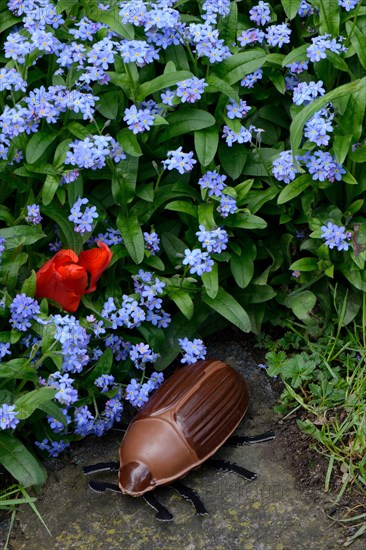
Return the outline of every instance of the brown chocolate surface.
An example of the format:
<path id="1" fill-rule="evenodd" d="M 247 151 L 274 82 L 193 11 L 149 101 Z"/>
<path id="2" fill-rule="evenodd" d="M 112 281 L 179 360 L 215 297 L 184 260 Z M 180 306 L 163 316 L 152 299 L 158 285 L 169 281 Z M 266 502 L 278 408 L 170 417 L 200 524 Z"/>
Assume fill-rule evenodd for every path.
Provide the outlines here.
<path id="1" fill-rule="evenodd" d="M 164 382 L 134 419 L 127 430 L 120 449 L 120 470 L 119 477 L 121 491 L 137 497 L 159 485 L 166 484 L 182 476 L 211 456 L 233 432 L 245 414 L 248 406 L 249 396 L 248 388 L 244 378 L 223 361 L 205 360 L 182 368 Z"/>

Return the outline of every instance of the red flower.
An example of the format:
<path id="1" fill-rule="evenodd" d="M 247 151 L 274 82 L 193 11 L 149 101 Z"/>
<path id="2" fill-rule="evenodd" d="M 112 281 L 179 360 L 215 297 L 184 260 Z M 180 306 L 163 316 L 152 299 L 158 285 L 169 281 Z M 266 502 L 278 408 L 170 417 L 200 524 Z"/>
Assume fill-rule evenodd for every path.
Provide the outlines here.
<path id="1" fill-rule="evenodd" d="M 96 248 L 81 252 L 79 256 L 71 250 L 61 250 L 55 254 L 53 258 L 45 263 L 36 274 L 36 298 L 49 298 L 60 304 L 65 310 L 72 313 L 76 311 L 80 303 L 80 300 L 83 295 L 92 292 L 96 289 L 96 283 L 110 263 L 113 254 L 105 243 L 98 241 Z"/>

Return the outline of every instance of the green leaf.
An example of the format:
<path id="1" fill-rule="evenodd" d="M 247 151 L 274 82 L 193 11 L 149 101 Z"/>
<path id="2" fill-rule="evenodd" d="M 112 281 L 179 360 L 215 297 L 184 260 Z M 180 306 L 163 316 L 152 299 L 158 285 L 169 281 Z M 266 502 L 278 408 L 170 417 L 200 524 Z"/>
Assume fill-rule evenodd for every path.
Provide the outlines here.
<path id="1" fill-rule="evenodd" d="M 324 34 L 328 33 L 333 36 L 339 36 L 340 12 L 341 10 L 339 9 L 338 0 L 321 0 L 318 6 L 320 10 L 320 14 L 319 21 L 320 25 L 319 30 L 319 34 Z"/>
<path id="2" fill-rule="evenodd" d="M 342 115 L 337 117 L 337 129 L 340 134 L 352 136 L 354 141 L 359 141 L 362 135 L 363 129 L 363 124 L 366 106 L 366 94 L 362 88 L 359 91 L 347 97 L 343 98 L 344 104 L 344 111 Z M 366 84 L 366 79 L 364 79 L 364 80 Z"/>
<path id="3" fill-rule="evenodd" d="M 157 140 L 161 143 L 165 142 L 174 137 L 194 131 L 203 129 L 214 125 L 216 121 L 212 115 L 206 111 L 195 108 L 185 107 L 178 111 L 167 116 L 166 119 L 169 123 L 169 127 L 163 127 Z"/>
<path id="4" fill-rule="evenodd" d="M 66 155 L 70 148 L 70 143 L 72 142 L 72 138 L 68 138 L 59 143 L 56 149 L 53 163 L 56 170 L 63 168 L 64 163 L 66 158 Z"/>
<path id="5" fill-rule="evenodd" d="M 347 84 L 341 86 L 316 99 L 311 103 L 303 108 L 294 118 L 290 126 L 291 148 L 294 153 L 296 152 L 302 139 L 303 129 L 307 120 L 328 103 L 340 98 L 353 94 L 357 94 L 363 90 L 366 84 L 366 76 L 362 79 L 359 79 Z"/>
<path id="6" fill-rule="evenodd" d="M 254 179 L 249 179 L 235 186 L 236 198 L 237 205 L 239 206 L 244 203 L 247 196 L 254 182 Z"/>
<path id="7" fill-rule="evenodd" d="M 248 288 L 246 293 L 242 293 L 246 298 L 248 303 L 253 304 L 257 304 L 265 302 L 270 300 L 276 295 L 276 291 L 269 285 L 257 285 L 253 284 Z"/>
<path id="8" fill-rule="evenodd" d="M 230 10 L 228 15 L 224 17 L 219 17 L 218 28 L 220 34 L 220 38 L 223 39 L 225 44 L 231 44 L 235 43 L 236 39 L 236 35 L 238 16 L 238 8 L 236 2 L 231 2 L 229 9 Z"/>
<path id="9" fill-rule="evenodd" d="M 259 117 L 264 120 L 273 122 L 277 126 L 288 129 L 288 118 L 287 114 L 284 109 L 279 108 L 273 109 L 273 105 L 265 105 L 257 111 Z"/>
<path id="10" fill-rule="evenodd" d="M 202 275 L 202 281 L 204 285 L 206 293 L 211 299 L 215 299 L 217 295 L 219 290 L 219 286 L 218 267 L 217 263 L 214 263 L 210 272 L 204 272 Z"/>
<path id="11" fill-rule="evenodd" d="M 297 14 L 299 7 L 301 3 L 301 0 L 281 0 L 281 3 L 283 7 L 287 17 L 291 20 L 294 19 Z"/>
<path id="12" fill-rule="evenodd" d="M 198 206 L 198 222 L 204 226 L 206 230 L 211 231 L 216 228 L 216 224 L 214 216 L 214 203 L 203 203 Z"/>
<path id="13" fill-rule="evenodd" d="M 318 262 L 317 258 L 307 257 L 306 258 L 302 258 L 298 260 L 297 260 L 290 265 L 289 269 L 293 270 L 304 271 L 318 271 Z"/>
<path id="14" fill-rule="evenodd" d="M 162 260 L 157 256 L 150 256 L 145 258 L 144 262 L 155 270 L 159 271 L 163 271 L 165 270 L 165 266 Z"/>
<path id="15" fill-rule="evenodd" d="M 346 28 L 348 36 L 351 36 L 351 43 L 353 47 L 357 54 L 360 63 L 363 69 L 366 69 L 366 57 L 365 38 L 364 34 L 359 28 L 355 22 L 351 21 L 346 21 Z"/>
<path id="16" fill-rule="evenodd" d="M 194 305 L 192 300 L 189 294 L 183 290 L 179 289 L 172 288 L 168 292 L 169 297 L 173 300 L 185 317 L 189 320 L 192 318 L 194 311 Z"/>
<path id="17" fill-rule="evenodd" d="M 359 199 L 352 203 L 347 209 L 347 213 L 353 215 L 359 211 L 363 206 L 365 201 L 363 199 Z"/>
<path id="18" fill-rule="evenodd" d="M 271 177 L 272 171 L 272 164 L 274 157 L 277 157 L 279 153 L 279 150 L 270 148 L 261 148 L 260 153 L 256 150 L 251 150 L 246 162 L 245 167 L 243 172 L 246 176 Z"/>
<path id="19" fill-rule="evenodd" d="M 333 150 L 336 156 L 337 161 L 342 165 L 349 151 L 352 139 L 352 135 L 334 135 Z"/>
<path id="20" fill-rule="evenodd" d="M 166 120 L 166 119 L 159 115 L 155 115 L 153 123 L 153 126 L 169 125 L 169 124 Z"/>
<path id="21" fill-rule="evenodd" d="M 6 238 L 6 250 L 10 250 L 25 245 L 30 245 L 47 236 L 38 227 L 34 227 L 22 225 L 18 225 L 13 227 L 0 229 L 0 237 Z"/>
<path id="22" fill-rule="evenodd" d="M 115 85 L 121 88 L 127 97 L 129 99 L 134 100 L 134 93 L 133 82 L 131 82 L 131 79 L 128 74 L 124 73 L 120 74 L 112 71 L 108 71 L 108 75 L 110 78 L 110 83 Z M 126 64 L 128 65 L 130 71 L 132 65 L 136 67 L 133 63 Z"/>
<path id="23" fill-rule="evenodd" d="M 266 65 L 280 66 L 281 68 L 284 58 L 285 60 L 285 56 L 284 54 L 274 53 L 270 53 L 272 54 L 267 54 L 266 59 Z"/>
<path id="24" fill-rule="evenodd" d="M 132 24 L 121 24 L 121 18 L 119 15 L 119 10 L 118 6 L 113 6 L 106 11 L 102 11 L 94 4 L 90 4 L 83 8 L 86 9 L 86 16 L 93 21 L 101 22 L 105 24 L 111 29 L 119 35 L 128 40 L 134 40 L 134 28 Z"/>
<path id="25" fill-rule="evenodd" d="M 215 156 L 219 142 L 219 138 L 218 129 L 216 125 L 209 127 L 202 130 L 198 130 L 194 132 L 194 136 L 195 150 L 199 161 L 202 166 L 207 166 L 211 163 Z"/>
<path id="26" fill-rule="evenodd" d="M 166 49 L 166 62 L 172 61 L 176 67 L 181 70 L 190 70 L 190 68 L 185 48 L 180 44 L 176 46 L 172 45 Z"/>
<path id="27" fill-rule="evenodd" d="M 249 317 L 243 307 L 228 293 L 220 287 L 215 298 L 211 298 L 207 295 L 202 295 L 202 300 L 209 306 L 225 318 L 244 332 L 250 332 L 251 328 Z"/>
<path id="28" fill-rule="evenodd" d="M 222 93 L 232 99 L 238 104 L 240 100 L 239 94 L 224 80 L 214 75 L 209 75 L 205 80 L 208 86 L 205 90 L 206 93 Z"/>
<path id="29" fill-rule="evenodd" d="M 10 294 L 16 287 L 20 269 L 28 260 L 28 255 L 24 252 L 20 253 L 16 253 L 9 258 L 9 257 L 3 262 L 2 267 L 2 272 L 3 278 L 6 282 L 7 289 Z"/>
<path id="30" fill-rule="evenodd" d="M 143 234 L 137 217 L 133 215 L 129 216 L 126 214 L 120 213 L 117 218 L 117 226 L 121 233 L 123 240 L 132 260 L 137 264 L 141 263 L 143 261 L 145 248 Z"/>
<path id="31" fill-rule="evenodd" d="M 38 408 L 44 412 L 48 415 L 62 423 L 66 428 L 68 424 L 66 417 L 59 406 L 54 402 L 52 401 L 48 401 L 50 402 L 46 402 L 39 405 Z"/>
<path id="32" fill-rule="evenodd" d="M 61 209 L 53 204 L 51 204 L 42 208 L 42 212 L 56 222 L 60 231 L 61 240 L 64 244 L 65 248 L 72 249 L 78 255 L 82 249 L 82 239 L 81 234 L 74 231 L 74 227 L 71 221 L 67 219 L 68 216 L 66 207 Z"/>
<path id="33" fill-rule="evenodd" d="M 113 353 L 111 348 L 107 348 L 99 358 L 94 367 L 91 371 L 87 377 L 85 381 L 85 386 L 88 387 L 92 385 L 97 378 L 103 374 L 109 374 L 110 371 L 113 365 L 114 359 Z"/>
<path id="34" fill-rule="evenodd" d="M 137 196 L 145 201 L 152 203 L 154 200 L 154 194 L 155 194 L 154 190 L 154 186 L 152 182 L 145 184 L 139 184 L 139 185 L 136 190 L 136 194 Z"/>
<path id="35" fill-rule="evenodd" d="M 142 154 L 141 148 L 138 141 L 137 136 L 131 132 L 128 128 L 123 128 L 117 135 L 117 141 L 122 147 L 125 153 L 127 153 L 132 156 L 141 156 Z"/>
<path id="36" fill-rule="evenodd" d="M 56 12 L 57 14 L 61 14 L 64 10 L 68 15 L 70 12 L 74 7 L 74 3 L 69 0 L 59 0 L 56 6 Z"/>
<path id="37" fill-rule="evenodd" d="M 25 488 L 34 485 L 41 485 L 45 482 L 47 477 L 46 470 L 21 442 L 9 433 L 3 431 L 0 435 L 0 462 L 21 485 Z"/>
<path id="38" fill-rule="evenodd" d="M 36 162 L 43 154 L 49 145 L 59 136 L 59 132 L 51 132 L 47 130 L 33 134 L 28 143 L 26 148 L 25 155 L 27 163 L 32 164 Z"/>
<path id="39" fill-rule="evenodd" d="M 247 158 L 248 152 L 243 145 L 238 144 L 234 144 L 230 147 L 223 143 L 220 143 L 218 147 L 218 154 L 220 162 L 224 169 L 227 174 L 234 180 L 238 178 L 242 174 L 245 163 Z"/>
<path id="40" fill-rule="evenodd" d="M 347 279 L 355 288 L 360 290 L 366 293 L 366 271 L 354 267 L 350 269 L 350 268 L 344 265 L 340 265 L 340 269 L 343 274 Z"/>
<path id="41" fill-rule="evenodd" d="M 14 403 L 18 412 L 17 418 L 23 420 L 27 418 L 37 409 L 39 405 L 51 401 L 54 397 L 56 393 L 57 393 L 55 389 L 48 387 L 44 387 L 37 389 L 33 390 L 22 395 L 16 399 L 15 403 Z"/>
<path id="42" fill-rule="evenodd" d="M 182 81 L 192 78 L 192 73 L 188 71 L 175 71 L 177 72 L 172 72 L 161 75 L 148 82 L 141 84 L 138 88 L 137 93 L 137 97 L 138 101 L 143 101 L 147 96 L 152 94 L 156 92 L 170 87 Z"/>
<path id="43" fill-rule="evenodd" d="M 356 163 L 365 163 L 366 161 L 366 145 L 362 145 L 362 146 L 354 150 L 356 151 L 351 152 L 350 157 L 351 160 Z"/>
<path id="44" fill-rule="evenodd" d="M 112 192 L 115 203 L 119 206 L 123 206 L 130 203 L 133 200 L 135 193 L 139 160 L 137 156 L 132 156 L 128 155 L 126 159 L 118 163 L 118 165 L 114 168 L 112 176 Z"/>
<path id="45" fill-rule="evenodd" d="M 312 177 L 308 174 L 304 174 L 291 182 L 284 187 L 280 193 L 277 200 L 277 204 L 283 204 L 291 200 L 299 195 L 307 188 L 312 184 Z"/>
<path id="46" fill-rule="evenodd" d="M 19 379 L 32 381 L 37 383 L 38 377 L 37 373 L 34 368 L 29 366 L 29 361 L 25 358 L 18 358 L 5 362 L 1 363 L 0 378 Z"/>
<path id="47" fill-rule="evenodd" d="M 184 250 L 188 248 L 186 244 L 182 241 L 174 234 L 170 232 L 164 232 L 161 237 L 163 247 L 170 261 L 174 267 L 180 263 L 181 265 L 184 254 Z"/>
<path id="48" fill-rule="evenodd" d="M 12 225 L 14 222 L 14 217 L 11 213 L 8 207 L 1 205 L 0 206 L 0 220 L 1 220 L 5 221 L 8 225 Z"/>
<path id="49" fill-rule="evenodd" d="M 25 169 L 28 172 L 36 174 L 52 175 L 56 176 L 57 172 L 52 165 L 44 162 L 38 161 L 40 162 L 36 162 L 33 164 L 29 164 L 25 163 L 24 166 L 13 172 L 18 174 L 18 170 L 20 171 Z"/>
<path id="50" fill-rule="evenodd" d="M 256 247 L 252 240 L 245 236 L 243 239 L 240 239 L 242 245 L 241 250 L 241 255 L 232 254 L 230 261 L 230 268 L 236 283 L 241 289 L 246 288 L 252 280 L 254 272 L 254 262 L 256 255 Z"/>
<path id="51" fill-rule="evenodd" d="M 303 45 L 294 49 L 284 58 L 282 62 L 282 66 L 284 67 L 295 62 L 303 61 L 307 60 L 306 51 L 308 47 L 308 43 Z"/>
<path id="52" fill-rule="evenodd" d="M 342 175 L 342 180 L 346 183 L 353 185 L 357 185 L 359 183 L 349 171 L 350 170 L 346 169 L 346 173 Z"/>
<path id="53" fill-rule="evenodd" d="M 338 54 L 334 52 L 328 50 L 327 53 L 327 59 L 331 64 L 333 67 L 347 73 L 352 77 L 353 76 L 345 60 Z"/>
<path id="54" fill-rule="evenodd" d="M 25 293 L 28 296 L 32 298 L 34 297 L 36 289 L 36 274 L 34 270 L 33 269 L 30 275 L 24 282 L 22 286 L 21 293 Z"/>
<path id="55" fill-rule="evenodd" d="M 51 203 L 54 197 L 54 196 L 60 185 L 60 177 L 58 176 L 51 175 L 47 175 L 45 182 L 42 189 L 42 200 L 43 204 L 47 206 L 47 205 Z"/>
<path id="56" fill-rule="evenodd" d="M 228 217 L 225 223 L 228 227 L 237 227 L 245 229 L 263 229 L 267 226 L 267 222 L 263 218 L 247 213 L 238 213 Z"/>
<path id="57" fill-rule="evenodd" d="M 271 73 L 270 78 L 275 87 L 281 94 L 285 94 L 286 90 L 286 86 L 284 77 L 280 71 L 275 69 L 272 69 Z"/>
<path id="58" fill-rule="evenodd" d="M 308 290 L 306 290 L 293 296 L 288 296 L 284 303 L 287 307 L 291 308 L 294 314 L 301 320 L 306 320 L 310 318 L 309 314 L 314 307 L 316 303 L 316 298 L 315 294 Z"/>
<path id="59" fill-rule="evenodd" d="M 106 118 L 114 121 L 117 117 L 118 111 L 123 105 L 123 93 L 119 90 L 113 90 L 99 95 L 99 100 L 97 104 L 97 110 Z"/>
<path id="60" fill-rule="evenodd" d="M 215 74 L 224 79 L 227 83 L 231 85 L 244 78 L 245 75 L 252 73 L 263 65 L 266 60 L 266 54 L 264 50 L 260 48 L 253 48 L 252 50 L 236 54 L 225 60 L 219 64 L 214 69 Z"/>
<path id="61" fill-rule="evenodd" d="M 192 204 L 191 202 L 184 201 L 180 200 L 176 200 L 178 201 L 173 201 L 167 204 L 165 207 L 166 210 L 176 211 L 185 213 L 190 215 L 196 218 L 197 216 L 197 206 Z"/>
<path id="62" fill-rule="evenodd" d="M 10 27 L 14 25 L 19 24 L 21 23 L 21 19 L 14 16 L 8 11 L 6 11 L 1 13 L 0 26 L 0 33 L 2 33 Z"/>
<path id="63" fill-rule="evenodd" d="M 69 132 L 76 137 L 81 140 L 83 140 L 90 135 L 91 132 L 85 127 L 81 124 L 75 121 L 69 123 L 66 127 Z"/>
<path id="64" fill-rule="evenodd" d="M 248 195 L 246 199 L 247 208 L 249 209 L 252 214 L 254 214 L 260 210 L 264 204 L 271 201 L 279 192 L 278 188 L 275 185 L 264 190 L 252 190 Z M 239 205 L 239 201 L 237 204 Z"/>
<path id="65" fill-rule="evenodd" d="M 172 73 L 177 71 L 175 70 L 177 70 L 174 62 L 172 61 L 168 61 L 165 66 L 164 69 L 164 74 L 167 74 Z"/>

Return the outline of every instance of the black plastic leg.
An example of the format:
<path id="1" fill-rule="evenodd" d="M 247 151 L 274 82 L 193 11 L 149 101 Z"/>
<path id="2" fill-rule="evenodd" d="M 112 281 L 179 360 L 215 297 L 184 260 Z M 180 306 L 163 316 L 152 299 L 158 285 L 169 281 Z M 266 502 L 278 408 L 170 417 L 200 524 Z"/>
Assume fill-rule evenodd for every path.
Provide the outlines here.
<path id="1" fill-rule="evenodd" d="M 276 437 L 275 433 L 273 431 L 269 431 L 262 434 L 255 436 L 232 436 L 228 438 L 224 444 L 225 446 L 234 447 L 251 444 L 260 443 L 272 440 Z"/>
<path id="2" fill-rule="evenodd" d="M 175 490 L 186 500 L 192 503 L 195 508 L 197 515 L 204 515 L 208 514 L 208 513 L 203 502 L 197 493 L 190 488 L 178 481 L 168 485 Z"/>
<path id="3" fill-rule="evenodd" d="M 87 475 L 98 472 L 105 471 L 118 471 L 120 466 L 119 462 L 108 462 L 104 463 L 98 463 L 94 465 L 91 465 L 83 467 L 83 472 L 86 476 Z"/>
<path id="4" fill-rule="evenodd" d="M 90 481 L 89 483 L 89 487 L 94 491 L 100 493 L 102 493 L 106 491 L 111 491 L 121 493 L 121 491 L 118 485 L 116 484 L 111 483 L 94 481 Z"/>
<path id="5" fill-rule="evenodd" d="M 155 495 L 150 492 L 148 492 L 143 495 L 144 500 L 158 513 L 154 516 L 160 521 L 170 521 L 173 519 L 173 515 L 161 504 L 155 496 Z"/>
<path id="6" fill-rule="evenodd" d="M 246 469 L 234 463 L 228 461 L 217 459 L 209 459 L 204 463 L 208 466 L 216 470 L 221 471 L 228 472 L 232 472 L 250 481 L 256 479 L 257 474 Z"/>

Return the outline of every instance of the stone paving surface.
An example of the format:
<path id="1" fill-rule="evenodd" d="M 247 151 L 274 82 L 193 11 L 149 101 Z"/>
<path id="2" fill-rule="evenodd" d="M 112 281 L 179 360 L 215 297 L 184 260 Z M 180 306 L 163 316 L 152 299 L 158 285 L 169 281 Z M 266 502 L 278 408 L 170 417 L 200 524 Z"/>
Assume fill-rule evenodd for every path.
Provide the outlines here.
<path id="1" fill-rule="evenodd" d="M 230 460 L 258 473 L 258 478 L 251 483 L 231 473 L 217 472 L 203 466 L 186 477 L 184 482 L 200 494 L 209 512 L 208 516 L 200 517 L 195 515 L 193 507 L 169 488 L 159 488 L 156 493 L 160 500 L 175 516 L 169 524 L 156 521 L 153 510 L 141 499 L 112 493 L 96 494 L 88 489 L 88 478 L 83 476 L 81 466 L 101 461 L 117 460 L 120 435 L 115 431 L 102 440 L 92 438 L 75 446 L 71 453 L 71 461 L 64 469 L 49 474 L 49 480 L 41 494 L 37 506 L 51 532 L 51 537 L 27 507 L 18 514 L 19 524 L 10 546 L 11 550 L 154 550 L 233 550 L 332 550 L 341 548 L 342 533 L 327 517 L 323 509 L 327 497 L 314 491 L 311 498 L 296 487 L 294 476 L 287 463 L 280 436 L 270 442 L 236 448 L 222 448 L 216 456 Z M 236 433 L 257 434 L 277 427 L 273 407 L 275 399 L 269 381 L 250 356 L 237 344 L 218 344 L 210 348 L 210 356 L 223 359 L 236 368 L 248 379 L 251 389 L 251 404 L 247 415 Z M 99 473 L 93 478 L 113 482 L 117 481 L 114 473 Z M 365 541 L 355 541 L 351 550 L 364 549 Z"/>

